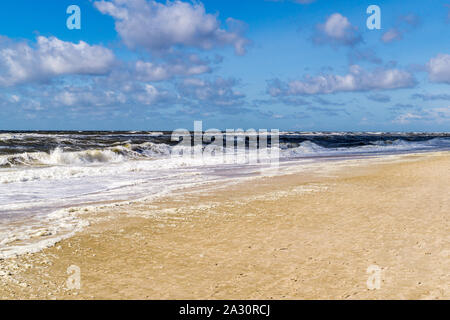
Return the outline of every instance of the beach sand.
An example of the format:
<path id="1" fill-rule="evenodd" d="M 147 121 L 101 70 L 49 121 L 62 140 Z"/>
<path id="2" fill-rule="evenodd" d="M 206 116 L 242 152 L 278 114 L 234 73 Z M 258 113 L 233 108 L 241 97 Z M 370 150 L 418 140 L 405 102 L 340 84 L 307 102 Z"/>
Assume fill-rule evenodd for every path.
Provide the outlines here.
<path id="1" fill-rule="evenodd" d="M 224 187 L 206 186 L 155 201 L 107 208 L 85 214 L 92 224 L 83 231 L 41 252 L 0 261 L 0 299 L 29 299 L 450 299 L 450 153 L 442 152 L 328 163 L 328 168 L 273 177 L 250 179 Z M 68 266 L 80 267 L 81 289 L 67 289 Z M 366 271 L 371 267 L 380 270 L 380 289 L 369 290 L 367 282 L 371 274 Z"/>

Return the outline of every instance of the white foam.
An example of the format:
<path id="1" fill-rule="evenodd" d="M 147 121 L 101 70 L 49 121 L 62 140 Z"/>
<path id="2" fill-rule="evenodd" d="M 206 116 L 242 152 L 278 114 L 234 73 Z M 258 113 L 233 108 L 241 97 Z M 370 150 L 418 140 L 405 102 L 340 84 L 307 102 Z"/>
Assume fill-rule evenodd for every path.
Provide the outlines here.
<path id="1" fill-rule="evenodd" d="M 450 140 L 448 139 L 435 138 L 430 140 L 419 142 L 409 142 L 404 140 L 384 141 L 376 141 L 371 145 L 367 145 L 355 147 L 330 148 L 326 148 L 309 141 L 305 141 L 295 148 L 288 148 L 288 146 L 282 146 L 282 156 L 286 158 L 306 156 L 331 156 L 355 154 L 380 153 L 405 151 L 430 150 L 438 148 L 450 148 Z"/>
<path id="2" fill-rule="evenodd" d="M 0 171 L 0 258 L 8 257 L 28 252 L 36 252 L 80 231 L 86 224 L 79 214 L 81 210 L 69 209 L 102 206 L 106 203 L 122 201 L 136 201 L 140 199 L 149 199 L 181 189 L 218 180 L 223 182 L 228 177 L 220 176 L 215 172 L 225 168 L 245 175 L 253 170 L 249 166 L 239 165 L 224 165 L 222 157 L 207 156 L 203 158 L 188 158 L 176 155 L 190 149 L 176 148 L 163 144 L 156 144 L 148 142 L 140 145 L 121 145 L 98 150 L 90 150 L 75 152 L 66 152 L 61 149 L 56 149 L 51 152 L 25 153 L 0 157 L 0 165 L 4 166 Z M 450 146 L 450 140 L 434 139 L 426 142 L 408 142 L 400 140 L 388 142 L 379 142 L 372 145 L 353 148 L 325 148 L 308 141 L 302 143 L 296 147 L 281 144 L 281 158 L 286 159 L 299 159 L 325 155 L 368 153 L 388 151 L 423 150 L 432 149 L 438 146 Z M 261 168 L 262 175 L 270 175 L 272 170 Z M 239 150 L 241 156 L 246 157 L 245 150 Z"/>

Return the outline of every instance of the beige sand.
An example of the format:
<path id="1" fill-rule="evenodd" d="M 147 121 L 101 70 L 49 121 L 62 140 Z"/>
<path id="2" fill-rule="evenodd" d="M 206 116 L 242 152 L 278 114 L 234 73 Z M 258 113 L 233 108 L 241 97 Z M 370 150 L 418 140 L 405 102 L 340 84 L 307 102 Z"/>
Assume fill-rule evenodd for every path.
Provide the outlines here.
<path id="1" fill-rule="evenodd" d="M 410 155 L 396 160 L 347 162 L 330 170 L 308 174 L 302 173 L 247 181 L 218 190 L 212 187 L 203 187 L 192 192 L 150 203 L 106 209 L 90 215 L 91 225 L 79 234 L 37 254 L 0 261 L 0 298 L 50 299 L 312 299 L 450 299 L 450 270 L 450 184 L 450 153 Z M 380 290 L 368 290 L 366 269 L 373 264 L 382 269 Z M 81 271 L 81 290 L 66 289 L 67 267 L 77 265 Z"/>

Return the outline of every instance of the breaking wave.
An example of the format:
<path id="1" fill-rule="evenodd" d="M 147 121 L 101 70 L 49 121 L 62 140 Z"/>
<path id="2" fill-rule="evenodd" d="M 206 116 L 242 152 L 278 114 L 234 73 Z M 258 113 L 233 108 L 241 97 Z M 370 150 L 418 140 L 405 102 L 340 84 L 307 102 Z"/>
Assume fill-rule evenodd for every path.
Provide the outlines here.
<path id="1" fill-rule="evenodd" d="M 61 148 L 57 148 L 50 152 L 36 152 L 7 155 L 0 156 L 0 167 L 35 166 L 71 165 L 82 165 L 100 163 L 115 163 L 146 158 L 156 158 L 170 155 L 171 147 L 164 144 L 145 143 L 141 145 L 128 145 L 102 149 L 86 150 L 75 152 L 71 151 L 67 152 Z"/>
<path id="2" fill-rule="evenodd" d="M 61 148 L 57 148 L 49 152 L 27 152 L 0 156 L 0 168 L 29 167 L 62 166 L 77 166 L 93 164 L 112 163 L 121 163 L 136 160 L 156 160 L 169 157 L 172 155 L 178 155 L 184 152 L 190 152 L 190 148 L 173 146 L 163 143 L 158 143 L 147 142 L 142 144 L 128 144 L 100 149 L 91 149 L 79 151 L 66 151 Z M 400 139 L 394 140 L 384 140 L 374 141 L 362 146 L 346 147 L 339 147 L 335 148 L 325 147 L 310 141 L 306 141 L 299 143 L 280 143 L 280 154 L 282 158 L 313 156 L 339 155 L 363 153 L 379 153 L 390 152 L 413 151 L 450 148 L 450 139 L 446 138 L 436 138 L 424 141 L 408 141 Z"/>

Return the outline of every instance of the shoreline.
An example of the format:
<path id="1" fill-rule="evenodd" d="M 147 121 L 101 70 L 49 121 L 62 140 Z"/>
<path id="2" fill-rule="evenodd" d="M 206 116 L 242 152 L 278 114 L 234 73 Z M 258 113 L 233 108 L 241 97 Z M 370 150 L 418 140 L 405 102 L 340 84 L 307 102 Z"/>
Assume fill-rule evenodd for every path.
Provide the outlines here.
<path id="1" fill-rule="evenodd" d="M 217 189 L 214 185 L 200 187 L 149 203 L 139 203 L 102 209 L 88 215 L 91 225 L 76 235 L 40 252 L 0 261 L 0 298 L 41 299 L 305 299 L 449 299 L 449 263 L 448 233 L 450 152 L 437 152 L 381 157 L 376 159 L 348 160 L 319 167 L 319 172 L 293 172 L 285 175 L 246 180 Z M 372 291 L 367 289 L 367 268 L 376 264 L 382 271 L 381 289 Z M 81 290 L 67 289 L 67 267 L 78 266 L 81 272 Z"/>

